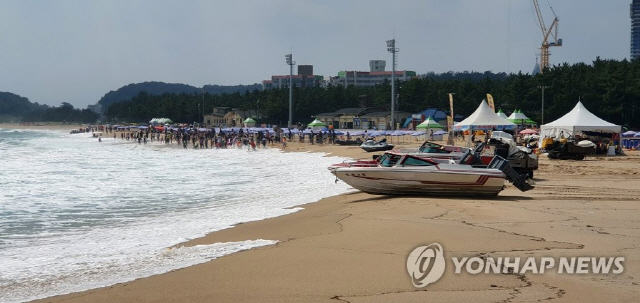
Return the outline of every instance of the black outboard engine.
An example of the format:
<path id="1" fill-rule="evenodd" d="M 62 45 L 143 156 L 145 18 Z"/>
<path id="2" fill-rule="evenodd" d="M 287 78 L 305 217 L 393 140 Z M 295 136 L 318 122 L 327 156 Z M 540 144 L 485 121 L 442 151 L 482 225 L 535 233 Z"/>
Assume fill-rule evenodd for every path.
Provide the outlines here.
<path id="1" fill-rule="evenodd" d="M 530 190 L 535 187 L 527 182 L 527 175 L 521 175 L 513 169 L 507 160 L 501 157 L 496 155 L 489 164 L 486 168 L 493 168 L 501 170 L 506 176 L 506 179 L 512 183 L 516 187 L 520 190 L 524 192 Z"/>

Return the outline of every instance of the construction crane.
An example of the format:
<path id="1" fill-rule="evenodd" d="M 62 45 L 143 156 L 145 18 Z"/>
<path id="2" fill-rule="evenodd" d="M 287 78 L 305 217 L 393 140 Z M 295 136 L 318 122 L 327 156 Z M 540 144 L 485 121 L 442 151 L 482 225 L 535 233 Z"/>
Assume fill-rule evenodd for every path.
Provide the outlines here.
<path id="1" fill-rule="evenodd" d="M 549 48 L 553 46 L 562 46 L 562 39 L 558 39 L 558 19 L 549 2 L 549 5 L 554 16 L 554 19 L 551 25 L 548 30 L 544 22 L 540 8 L 537 0 L 532 0 L 537 14 L 538 21 L 543 35 L 543 41 L 540 50 L 540 72 L 542 73 L 544 69 L 549 67 Z M 550 36 L 553 41 L 549 42 Z"/>

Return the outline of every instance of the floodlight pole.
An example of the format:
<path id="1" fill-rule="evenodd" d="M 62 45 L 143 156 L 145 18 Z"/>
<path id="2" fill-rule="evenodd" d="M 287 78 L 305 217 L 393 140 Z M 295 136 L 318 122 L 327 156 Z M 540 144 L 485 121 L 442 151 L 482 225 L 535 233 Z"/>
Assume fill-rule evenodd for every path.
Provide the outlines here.
<path id="1" fill-rule="evenodd" d="M 395 47 L 395 39 L 385 41 L 387 42 L 387 48 L 388 52 L 392 53 L 392 64 L 391 87 L 391 130 L 395 130 L 395 84 L 396 62 L 396 53 L 400 50 Z"/>
<path id="2" fill-rule="evenodd" d="M 538 86 L 539 90 L 540 88 L 542 92 L 541 107 L 541 121 L 540 125 L 543 125 L 544 123 L 544 92 L 547 87 L 548 89 L 548 86 Z"/>
<path id="3" fill-rule="evenodd" d="M 294 61 L 292 61 L 292 54 L 287 54 L 286 56 L 285 54 L 287 64 L 290 66 L 289 88 L 289 115 L 288 128 L 291 128 L 292 122 L 292 114 L 293 116 L 292 107 L 293 106 L 292 89 L 293 86 L 292 82 L 293 66 L 297 63 Z"/>

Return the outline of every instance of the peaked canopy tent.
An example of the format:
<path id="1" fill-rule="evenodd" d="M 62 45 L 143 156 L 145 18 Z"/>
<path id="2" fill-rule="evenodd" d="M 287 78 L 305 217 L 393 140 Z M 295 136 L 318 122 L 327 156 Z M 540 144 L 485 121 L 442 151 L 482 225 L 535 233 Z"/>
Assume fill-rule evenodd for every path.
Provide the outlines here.
<path id="1" fill-rule="evenodd" d="M 249 117 L 243 121 L 244 126 L 247 127 L 255 127 L 256 123 L 256 121 L 250 117 Z"/>
<path id="2" fill-rule="evenodd" d="M 432 139 L 433 134 L 432 136 L 433 129 L 442 129 L 445 127 L 431 119 L 431 117 L 428 117 L 428 118 L 418 125 L 416 126 L 416 130 L 424 130 L 424 134 Z"/>
<path id="3" fill-rule="evenodd" d="M 325 127 L 326 127 L 326 124 L 317 119 L 316 119 L 307 125 L 310 127 L 315 130 L 320 130 Z"/>
<path id="4" fill-rule="evenodd" d="M 171 119 L 167 118 L 154 118 L 148 122 L 151 124 L 173 124 L 173 121 Z"/>
<path id="5" fill-rule="evenodd" d="M 530 119 L 520 110 L 516 110 L 506 119 L 516 124 L 520 125 L 524 125 L 535 124 L 536 122 Z"/>
<path id="6" fill-rule="evenodd" d="M 549 137 L 574 136 L 579 133 L 590 132 L 608 133 L 612 134 L 613 141 L 616 140 L 616 134 L 618 137 L 618 141 L 622 129 L 621 126 L 610 123 L 596 116 L 586 109 L 583 104 L 579 101 L 571 111 L 555 121 L 542 125 L 540 131 L 540 136 L 541 140 Z M 619 148 L 621 146 L 617 144 Z"/>
<path id="7" fill-rule="evenodd" d="M 515 124 L 501 117 L 492 110 L 484 100 L 483 100 L 478 107 L 475 112 L 468 117 L 462 121 L 454 125 L 454 130 L 461 130 L 465 129 L 480 130 L 507 129 L 515 129 Z"/>
<path id="8" fill-rule="evenodd" d="M 440 129 L 445 128 L 440 124 L 431 119 L 431 117 L 429 117 L 421 123 L 417 126 L 416 125 L 416 129 Z"/>
<path id="9" fill-rule="evenodd" d="M 507 116 L 502 110 L 501 108 L 496 114 L 502 118 L 507 119 Z"/>

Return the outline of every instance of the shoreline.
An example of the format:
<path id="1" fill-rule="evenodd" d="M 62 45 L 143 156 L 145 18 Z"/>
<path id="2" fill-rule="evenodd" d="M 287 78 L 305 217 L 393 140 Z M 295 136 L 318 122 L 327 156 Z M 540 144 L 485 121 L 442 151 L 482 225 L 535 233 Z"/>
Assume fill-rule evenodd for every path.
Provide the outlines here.
<path id="1" fill-rule="evenodd" d="M 540 169 L 536 174 L 537 189 L 523 194 L 510 186 L 494 199 L 374 196 L 356 191 L 301 205 L 302 210 L 282 216 L 239 224 L 184 243 L 185 246 L 257 239 L 278 240 L 277 244 L 235 253 L 194 266 L 111 286 L 38 300 L 34 302 L 67 302 L 160 301 L 183 302 L 206 301 L 241 302 L 270 301 L 330 302 L 341 300 L 352 302 L 425 301 L 506 301 L 558 299 L 565 301 L 610 301 L 614 298 L 622 303 L 638 300 L 640 293 L 634 280 L 640 278 L 640 222 L 633 217 L 639 209 L 640 191 L 633 180 L 640 174 L 640 152 L 627 152 L 628 156 L 606 157 L 589 157 L 584 161 L 552 161 L 541 158 Z M 582 275 L 456 275 L 450 267 L 440 280 L 424 289 L 415 289 L 406 271 L 406 257 L 413 248 L 434 242 L 442 244 L 446 252 L 460 256 L 542 256 L 555 255 L 568 256 L 625 254 L 625 272 L 619 275 L 586 276 Z M 322 146 L 289 142 L 285 152 L 322 152 L 328 155 L 355 158 L 369 157 L 374 153 L 364 153 L 357 147 Z"/>

